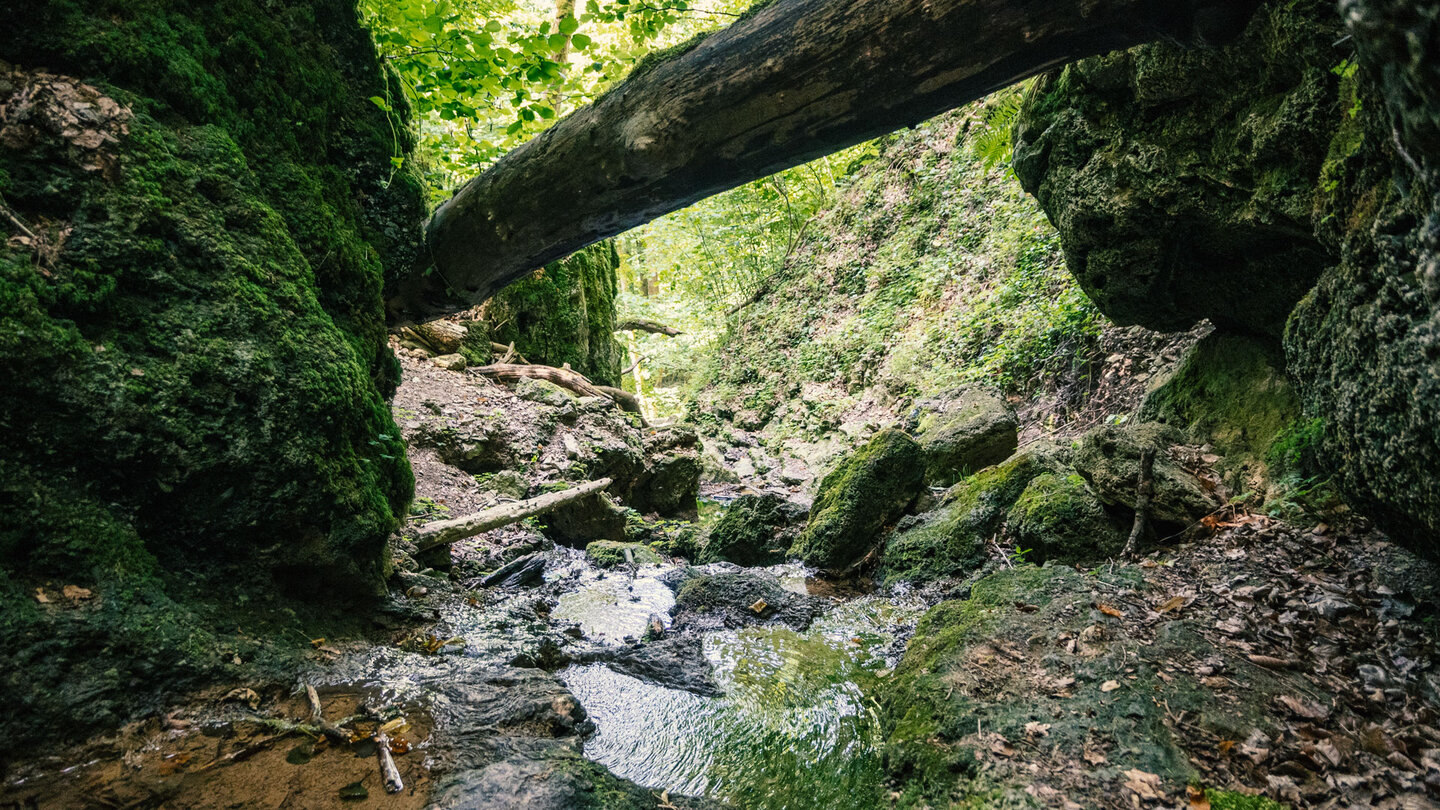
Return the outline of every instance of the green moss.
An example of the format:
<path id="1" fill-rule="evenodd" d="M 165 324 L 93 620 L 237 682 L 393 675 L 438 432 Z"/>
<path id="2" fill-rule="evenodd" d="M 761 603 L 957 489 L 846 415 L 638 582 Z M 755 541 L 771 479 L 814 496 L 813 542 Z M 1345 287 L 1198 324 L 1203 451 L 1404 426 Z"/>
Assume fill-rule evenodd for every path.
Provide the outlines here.
<path id="1" fill-rule="evenodd" d="M 878 433 L 864 446 L 842 461 L 822 480 L 806 527 L 790 552 L 810 565 L 830 569 L 843 569 L 857 561 L 880 540 L 883 528 L 895 520 L 919 493 L 923 482 L 923 456 L 920 446 L 902 430 L 890 428 Z"/>
<path id="2" fill-rule="evenodd" d="M 616 324 L 615 305 L 619 259 L 613 241 L 595 244 L 552 264 L 509 286 L 486 303 L 483 320 L 488 326 L 488 339 L 508 346 L 513 342 L 518 353 L 529 361 L 559 367 L 566 363 L 598 384 L 618 386 L 624 350 L 613 336 Z M 473 344 L 469 347 L 476 357 L 487 355 L 490 349 Z"/>
<path id="3" fill-rule="evenodd" d="M 978 567 L 989 556 L 988 541 L 1001 526 L 1007 511 L 1034 478 L 1050 468 L 1049 448 L 1029 448 L 1001 464 L 987 468 L 957 484 L 948 491 L 940 507 L 899 526 L 887 542 L 882 559 L 879 576 L 886 585 L 901 581 L 922 583 L 949 577 L 963 576 Z"/>
<path id="4" fill-rule="evenodd" d="M 281 611 L 281 592 L 321 580 L 328 599 L 370 595 L 384 587 L 386 539 L 409 503 L 414 482 L 385 399 L 398 381 L 398 364 L 386 346 L 381 294 L 385 280 L 409 269 L 418 247 L 424 200 L 412 173 L 395 170 L 389 158 L 410 148 L 403 117 L 391 121 L 367 97 L 396 94 L 350 4 L 337 0 L 279 3 L 227 0 L 210 3 L 22 1 L 0 39 L 1 96 L 29 87 L 46 97 L 37 67 L 83 78 L 92 85 L 54 103 L 85 103 L 107 121 L 102 96 L 130 108 L 129 117 L 97 151 L 74 146 L 45 126 L 0 148 L 5 204 L 59 248 L 42 260 L 14 242 L 0 247 L 0 429 L 10 438 L 0 449 L 0 541 L 13 607 L 0 639 L 0 661 L 16 691 L 37 696 L 0 727 L 5 749 L 56 727 L 75 734 L 121 717 L 149 692 L 178 687 L 215 668 L 218 644 L 247 649 L 248 642 L 216 636 L 213 627 L 259 629 L 258 612 Z M 89 605 L 37 612 L 21 609 L 34 587 L 73 581 L 101 594 Z"/>
<path id="5" fill-rule="evenodd" d="M 1038 563 L 1053 560 L 1069 563 L 1092 562 L 1115 556 L 1123 547 L 1125 537 L 1084 480 L 1077 474 L 1043 473 L 1030 482 L 1010 510 L 1006 519 L 1008 538 L 1026 551 L 1026 561 Z"/>
<path id="6" fill-rule="evenodd" d="M 655 564 L 661 561 L 655 551 L 641 543 L 600 540 L 589 543 L 585 548 L 586 556 L 599 567 L 612 568 L 626 563 L 625 553 L 628 549 L 635 564 Z"/>
<path id="7" fill-rule="evenodd" d="M 1212 810 L 1287 810 L 1288 806 L 1262 796 L 1255 796 L 1233 792 L 1208 789 L 1204 792 L 1210 803 Z"/>

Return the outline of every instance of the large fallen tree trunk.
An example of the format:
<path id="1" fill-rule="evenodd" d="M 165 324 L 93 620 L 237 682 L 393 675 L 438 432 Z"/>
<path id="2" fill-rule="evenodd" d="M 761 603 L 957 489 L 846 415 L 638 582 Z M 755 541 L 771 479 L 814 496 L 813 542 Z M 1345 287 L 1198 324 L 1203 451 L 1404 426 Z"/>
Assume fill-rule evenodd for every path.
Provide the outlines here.
<path id="1" fill-rule="evenodd" d="M 501 505 L 459 518 L 428 523 L 413 534 L 418 554 L 532 517 L 544 514 L 559 507 L 602 491 L 612 483 L 612 478 L 601 478 L 566 490 L 550 493 L 526 500 Z"/>
<path id="2" fill-rule="evenodd" d="M 542 379 L 555 384 L 579 396 L 601 397 L 611 399 L 624 410 L 640 414 L 639 400 L 633 394 L 614 387 L 597 385 L 584 376 L 570 369 L 540 365 L 499 363 L 469 369 L 475 373 L 500 380 L 514 381 L 524 378 Z"/>
<path id="3" fill-rule="evenodd" d="M 510 153 L 438 209 L 426 233 L 434 272 L 419 268 L 396 286 L 386 303 L 392 324 L 423 321 L 478 304 L 529 270 L 720 191 L 926 119 L 1060 64 L 1161 38 L 1205 45 L 1238 34 L 1259 0 L 777 0 L 750 17 L 706 38 L 688 51 L 640 71 L 600 99 Z"/>

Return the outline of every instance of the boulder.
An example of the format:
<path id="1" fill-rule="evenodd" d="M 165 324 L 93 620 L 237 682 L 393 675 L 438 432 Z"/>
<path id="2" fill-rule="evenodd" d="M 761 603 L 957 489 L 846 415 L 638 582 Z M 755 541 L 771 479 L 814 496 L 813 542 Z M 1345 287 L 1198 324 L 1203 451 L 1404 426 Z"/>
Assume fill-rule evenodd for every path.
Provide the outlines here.
<path id="1" fill-rule="evenodd" d="M 932 486 L 949 486 L 968 475 L 1009 458 L 1018 447 L 1018 422 L 1013 409 L 1000 397 L 976 386 L 958 388 L 917 403 L 913 432 L 924 452 L 926 482 Z"/>
<path id="2" fill-rule="evenodd" d="M 532 378 L 522 378 L 515 383 L 515 393 L 522 399 L 559 408 L 569 402 L 573 397 L 563 388 L 547 380 Z"/>
<path id="3" fill-rule="evenodd" d="M 482 579 L 481 584 L 485 587 L 493 587 L 512 588 L 538 584 L 543 581 L 546 559 L 544 555 L 539 553 L 532 553 L 513 560 Z"/>
<path id="4" fill-rule="evenodd" d="M 675 632 L 735 628 L 764 623 L 781 623 L 797 630 L 804 630 L 830 606 L 828 600 L 786 590 L 773 575 L 762 572 L 736 572 L 716 574 L 702 574 L 684 579 L 678 586 L 672 628 Z"/>
<path id="5" fill-rule="evenodd" d="M 498 473 L 514 466 L 533 452 L 533 444 L 516 436 L 505 422 L 498 420 L 473 420 L 457 422 L 445 419 L 426 420 L 413 432 L 411 439 L 415 446 L 434 448 L 445 463 L 473 474 Z"/>
<path id="6" fill-rule="evenodd" d="M 640 512 L 654 512 L 667 517 L 685 517 L 693 519 L 697 513 L 697 499 L 703 463 L 699 438 L 694 429 L 686 424 L 655 429 L 644 440 L 645 466 L 629 490 L 626 503 Z"/>
<path id="7" fill-rule="evenodd" d="M 919 515 L 903 518 L 886 544 L 877 576 L 887 585 L 902 581 L 923 583 L 945 578 L 962 577 L 978 569 L 990 555 L 988 542 L 1001 528 L 1011 507 L 1036 477 L 1063 469 L 1063 453 L 1050 445 L 1033 445 L 1000 464 L 981 471 L 957 484 L 945 493 L 938 507 Z"/>
<path id="8" fill-rule="evenodd" d="M 435 356 L 431 362 L 435 365 L 443 369 L 457 372 L 464 371 L 467 366 L 467 361 L 465 357 L 458 353 L 454 353 Z"/>
<path id="9" fill-rule="evenodd" d="M 1103 503 L 1134 511 L 1138 492 L 1140 457 L 1146 447 L 1156 449 L 1153 473 L 1153 494 L 1151 504 L 1151 521 L 1175 531 L 1188 527 L 1221 505 L 1196 476 L 1185 469 L 1170 456 L 1169 449 L 1180 438 L 1173 430 L 1153 422 L 1131 425 L 1098 427 L 1084 434 L 1077 444 L 1072 460 L 1075 468 Z"/>
<path id="10" fill-rule="evenodd" d="M 1116 556 L 1122 551 L 1127 536 L 1119 522 L 1106 511 L 1103 504 L 1082 478 L 1076 473 L 1045 472 L 1031 480 L 1008 511 L 1005 520 L 1005 539 L 1022 553 L 1024 561 L 1035 563 L 1054 561 L 1070 564 L 1095 562 Z"/>
<path id="11" fill-rule="evenodd" d="M 639 543 L 599 540 L 587 544 L 585 548 L 586 556 L 595 564 L 604 568 L 613 568 L 627 563 L 626 552 L 630 552 L 631 559 L 636 565 L 661 563 L 661 560 L 655 551 Z"/>
<path id="12" fill-rule="evenodd" d="M 726 561 L 745 566 L 764 566 L 782 563 L 808 513 L 805 508 L 779 495 L 767 493 L 759 495 L 743 495 L 731 502 L 720 519 L 710 530 L 696 562 L 703 563 Z"/>
<path id="13" fill-rule="evenodd" d="M 810 566 L 833 571 L 843 570 L 860 561 L 881 539 L 883 529 L 899 517 L 922 490 L 924 472 L 923 453 L 916 441 L 899 429 L 889 428 L 879 432 L 864 446 L 840 462 L 821 482 L 807 526 L 790 551 Z"/>

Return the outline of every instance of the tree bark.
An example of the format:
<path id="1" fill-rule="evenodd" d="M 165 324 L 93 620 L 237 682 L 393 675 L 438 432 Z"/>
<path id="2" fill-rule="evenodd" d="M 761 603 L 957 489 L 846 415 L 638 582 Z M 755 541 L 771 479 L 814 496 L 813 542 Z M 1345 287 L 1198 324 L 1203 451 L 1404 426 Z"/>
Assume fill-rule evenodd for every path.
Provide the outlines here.
<path id="1" fill-rule="evenodd" d="M 641 331 L 669 336 L 677 336 L 683 334 L 681 330 L 658 322 L 644 319 L 628 319 L 619 322 L 614 331 Z"/>
<path id="2" fill-rule="evenodd" d="M 688 51 L 638 73 L 601 98 L 510 153 L 455 194 L 433 215 L 426 233 L 435 272 L 418 268 L 388 293 L 387 310 L 393 324 L 420 322 L 475 305 L 532 269 L 710 195 L 926 119 L 1051 68 L 1086 57 L 1162 38 L 1205 45 L 1238 35 L 1260 0 L 778 0 L 749 17 L 712 35 Z"/>
<path id="3" fill-rule="evenodd" d="M 429 523 L 419 529 L 414 536 L 417 554 L 520 521 L 526 518 L 544 514 L 566 504 L 600 492 L 612 483 L 612 478 L 600 478 L 563 491 L 549 493 L 527 500 L 501 505 L 459 518 Z"/>
<path id="4" fill-rule="evenodd" d="M 501 380 L 515 381 L 524 378 L 543 379 L 559 386 L 579 396 L 586 396 L 607 398 L 606 393 L 582 375 L 572 370 L 540 365 L 510 364 L 492 364 L 471 369 L 475 373 Z"/>

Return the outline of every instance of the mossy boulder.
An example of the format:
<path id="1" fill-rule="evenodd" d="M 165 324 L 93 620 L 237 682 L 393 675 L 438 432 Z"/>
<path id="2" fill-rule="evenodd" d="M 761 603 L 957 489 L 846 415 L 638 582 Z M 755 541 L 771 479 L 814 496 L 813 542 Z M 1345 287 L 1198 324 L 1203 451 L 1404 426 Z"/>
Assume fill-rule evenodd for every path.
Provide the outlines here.
<path id="1" fill-rule="evenodd" d="M 746 566 L 765 566 L 784 562 L 787 553 L 794 541 L 797 527 L 803 524 L 808 510 L 779 495 L 768 493 L 760 495 L 745 495 L 735 499 L 709 533 L 696 562 L 703 564 L 724 561 Z"/>
<path id="2" fill-rule="evenodd" d="M 924 452 L 926 483 L 932 486 L 948 486 L 981 469 L 1001 462 L 1010 457 L 1018 447 L 1018 423 L 1014 411 L 1003 398 L 974 386 L 956 389 L 917 403 L 914 433 Z"/>
<path id="3" fill-rule="evenodd" d="M 599 385 L 619 386 L 625 351 L 614 337 L 616 318 L 617 270 L 621 262 L 613 242 L 605 240 L 561 259 L 506 287 L 483 306 L 481 323 L 471 329 L 477 352 L 481 342 L 488 353 L 489 341 L 515 346 L 517 352 L 531 362 L 558 367 L 567 364 Z"/>
<path id="4" fill-rule="evenodd" d="M 382 68 L 352 3 L 328 0 L 204 3 L 21 1 L 0 30 L 0 104 L 7 105 L 0 145 L 0 199 L 35 237 L 0 243 L 0 431 L 0 554 L 5 598 L 0 654 L 13 702 L 0 734 L 0 749 L 116 721 L 151 695 L 218 669 L 217 627 L 263 634 L 257 614 L 285 605 L 284 594 L 327 600 L 369 596 L 383 590 L 387 540 L 411 498 L 413 479 L 385 400 L 398 382 L 399 366 L 386 343 L 381 287 L 414 265 L 426 208 L 418 176 L 390 161 L 412 148 L 403 91 Z M 99 595 L 87 604 L 55 611 L 35 603 L 32 590 L 48 581 L 74 582 Z M 392 98 L 390 116 L 368 99 Z M 226 639 L 248 658 L 252 645 Z"/>
<path id="5" fill-rule="evenodd" d="M 902 519 L 886 542 L 878 575 L 886 585 L 902 581 L 921 583 L 954 577 L 962 577 L 976 570 L 989 557 L 988 542 L 1001 528 L 1011 507 L 1035 477 L 1061 469 L 1062 454 L 1047 444 L 1027 448 L 1004 462 L 976 473 L 948 490 L 937 508 L 919 515 Z"/>
<path id="6" fill-rule="evenodd" d="M 697 501 L 700 477 L 703 469 L 700 440 L 693 427 L 685 424 L 650 430 L 644 439 L 645 467 L 629 490 L 626 503 L 641 512 L 654 512 L 663 516 L 694 518 L 697 513 Z"/>
<path id="7" fill-rule="evenodd" d="M 586 556 L 595 564 L 604 568 L 613 568 L 626 563 L 626 552 L 629 551 L 633 562 L 638 565 L 659 563 L 661 560 L 656 552 L 643 544 L 632 542 L 619 542 L 607 540 L 600 540 L 589 543 L 585 548 Z"/>
<path id="8" fill-rule="evenodd" d="M 880 541 L 883 528 L 898 519 L 923 488 L 924 458 L 920 445 L 900 429 L 888 428 L 879 432 L 865 445 L 843 460 L 822 480 L 806 527 L 790 552 L 809 565 L 828 570 L 842 570 L 858 562 Z"/>
<path id="9" fill-rule="evenodd" d="M 1030 95 L 1015 128 L 1014 171 L 1027 191 L 1034 194 L 1060 233 L 1067 264 L 1086 293 L 1116 324 L 1182 331 L 1205 317 L 1219 326 L 1278 337 L 1292 308 L 1336 257 L 1310 227 L 1314 194 L 1334 131 L 1350 112 L 1342 95 L 1342 77 L 1331 70 L 1343 57 L 1333 45 L 1345 32 L 1331 0 L 1265 3 L 1238 40 L 1222 48 L 1188 50 L 1163 43 L 1082 61 L 1045 76 Z"/>
<path id="10" fill-rule="evenodd" d="M 1134 511 L 1137 502 L 1141 455 L 1147 447 L 1155 450 L 1150 518 L 1156 523 L 1176 531 L 1189 526 L 1221 505 L 1201 481 L 1172 458 L 1168 450 L 1180 438 L 1173 429 L 1153 422 L 1119 426 L 1104 426 L 1087 431 L 1077 443 L 1072 458 L 1074 467 L 1104 504 Z"/>
<path id="11" fill-rule="evenodd" d="M 1277 341 L 1217 332 L 1205 337 L 1190 350 L 1177 368 L 1161 385 L 1147 395 L 1139 411 L 1139 420 L 1177 427 L 1190 444 L 1210 444 L 1223 459 L 1216 465 L 1234 491 L 1267 491 L 1272 479 L 1270 464 L 1276 442 L 1301 419 L 1299 399 L 1285 373 L 1283 353 Z"/>
<path id="12" fill-rule="evenodd" d="M 1006 539 L 1025 551 L 1024 560 L 1036 563 L 1051 561 L 1070 563 L 1093 562 L 1116 556 L 1123 548 L 1126 536 L 1117 522 L 1082 478 L 1076 473 L 1046 472 L 1030 481 L 1008 512 L 1005 521 Z"/>

